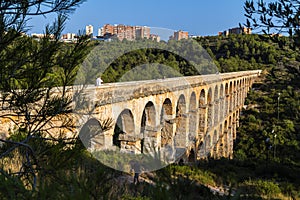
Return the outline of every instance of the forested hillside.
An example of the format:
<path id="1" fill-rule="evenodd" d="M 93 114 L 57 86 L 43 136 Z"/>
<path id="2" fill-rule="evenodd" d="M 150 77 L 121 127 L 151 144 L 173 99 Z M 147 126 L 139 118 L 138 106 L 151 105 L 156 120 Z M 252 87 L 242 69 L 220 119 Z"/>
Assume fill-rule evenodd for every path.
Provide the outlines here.
<path id="1" fill-rule="evenodd" d="M 197 38 L 197 41 L 205 48 L 212 58 L 216 59 L 216 63 L 220 68 L 221 72 L 225 72 L 245 70 L 258 69 L 263 69 L 274 66 L 287 61 L 292 61 L 296 60 L 297 55 L 295 50 L 291 49 L 291 45 L 290 41 L 288 37 L 279 37 L 275 35 L 273 37 L 264 35 L 259 35 L 255 34 L 249 35 L 238 35 L 232 34 L 227 37 L 223 36 L 213 36 Z"/>
<path id="2" fill-rule="evenodd" d="M 267 36 L 257 35 L 232 35 L 228 38 L 218 37 L 199 38 L 199 42 L 211 53 L 220 69 L 223 72 L 253 69 L 260 69 L 264 70 L 262 79 L 258 82 L 250 92 L 246 103 L 248 109 L 244 110 L 241 121 L 241 125 L 239 139 L 236 146 L 237 156 L 242 154 L 248 157 L 265 158 L 268 152 L 266 149 L 267 145 L 265 139 L 270 138 L 273 145 L 277 145 L 277 151 L 276 159 L 281 159 L 288 160 L 295 156 L 293 162 L 299 162 L 299 155 L 296 157 L 297 152 L 287 151 L 292 146 L 294 150 L 299 149 L 298 144 L 300 137 L 300 126 L 299 83 L 299 59 L 299 52 L 289 47 L 289 39 L 285 37 L 272 38 Z M 276 142 L 274 137 L 275 133 L 277 137 Z"/>
<path id="3" fill-rule="evenodd" d="M 249 185 L 259 185 L 257 180 L 267 180 L 278 185 L 283 193 L 296 197 L 296 192 L 299 198 L 300 184 L 300 120 L 300 74 L 299 49 L 291 44 L 288 37 L 284 37 L 256 35 L 231 35 L 228 37 L 211 37 L 199 38 L 198 41 L 204 46 L 220 68 L 222 72 L 253 69 L 263 69 L 263 75 L 260 81 L 254 84 L 253 89 L 249 92 L 248 97 L 245 102 L 246 106 L 242 113 L 240 120 L 240 125 L 234 147 L 234 158 L 232 162 L 235 163 L 231 168 L 235 173 L 224 175 L 232 178 L 236 184 L 243 182 L 248 179 L 253 180 L 246 183 Z M 275 187 L 269 184 L 270 193 Z M 233 164 L 229 162 L 227 167 Z"/>
<path id="4" fill-rule="evenodd" d="M 269 3 L 246 0 L 244 6 L 246 21 L 245 26 L 258 29 L 267 35 L 237 35 L 202 37 L 192 40 L 173 41 L 156 43 L 150 40 L 111 42 L 90 41 L 90 36 L 80 35 L 75 42 L 67 44 L 60 41 L 63 30 L 70 15 L 84 0 L 41 0 L 37 1 L 0 1 L 0 102 L 1 122 L 14 124 L 13 128 L 1 134 L 0 141 L 0 199 L 119 199 L 132 200 L 165 199 L 300 199 L 300 68 L 300 30 L 299 16 L 300 10 L 300 0 L 276 0 Z M 223 158 L 217 159 L 209 158 L 193 163 L 183 163 L 173 164 L 154 172 L 141 174 L 140 183 L 133 184 L 133 175 L 114 170 L 102 164 L 89 153 L 75 133 L 71 138 L 66 138 L 66 129 L 71 131 L 75 128 L 68 117 L 74 111 L 72 106 L 77 96 L 70 98 L 68 86 L 81 82 L 93 85 L 100 74 L 105 82 L 153 79 L 185 75 L 186 76 L 213 73 L 217 73 L 216 66 L 220 72 L 226 72 L 255 69 L 263 69 L 263 75 L 248 94 L 240 119 L 240 125 L 234 147 L 234 159 Z M 31 27 L 29 23 L 34 16 L 50 16 L 57 18 L 44 29 L 45 36 L 37 40 L 26 36 Z M 102 131 L 111 128 L 109 118 L 101 124 Z M 285 33 L 290 37 L 270 36 L 270 31 Z M 206 51 L 193 45 L 189 46 L 190 41 L 202 45 Z M 60 86 L 60 95 L 50 95 Z M 49 134 L 50 129 L 57 131 L 57 137 Z M 62 121 L 61 125 L 53 124 L 52 120 Z M 92 51 L 98 47 L 101 51 Z M 140 69 L 137 74 L 136 65 Z M 16 113 L 11 117 L 10 112 Z M 84 68 L 80 67 L 83 62 Z"/>
<path id="5" fill-rule="evenodd" d="M 289 38 L 285 37 L 274 37 L 259 35 L 231 35 L 227 37 L 219 36 L 197 38 L 196 41 L 203 46 L 211 57 L 220 72 L 226 72 L 257 69 L 263 69 L 263 75 L 259 82 L 255 83 L 246 100 L 246 106 L 241 115 L 237 139 L 234 146 L 234 160 L 225 159 L 201 161 L 193 166 L 184 166 L 172 165 L 153 174 L 143 175 L 145 179 L 154 181 L 156 185 L 144 183 L 137 187 L 128 183 L 116 185 L 120 177 L 128 177 L 128 175 L 114 171 L 102 165 L 89 156 L 78 138 L 68 142 L 62 138 L 54 142 L 40 141 L 42 132 L 28 142 L 36 154 L 34 162 L 38 167 L 34 166 L 38 174 L 32 173 L 31 168 L 21 168 L 25 171 L 18 176 L 5 172 L 12 166 L 17 166 L 25 160 L 27 155 L 26 151 L 22 148 L 2 158 L 1 190 L 6 192 L 0 194 L 0 198 L 27 198 L 31 197 L 70 198 L 77 196 L 98 198 L 104 196 L 108 198 L 141 199 L 162 198 L 167 199 L 176 198 L 183 199 L 187 198 L 222 199 L 227 197 L 213 196 L 204 185 L 215 186 L 222 188 L 229 188 L 225 195 L 232 191 L 235 196 L 245 199 L 245 195 L 250 195 L 249 199 L 259 199 L 263 197 L 286 198 L 290 196 L 300 197 L 300 144 L 300 128 L 299 59 L 299 50 L 291 45 Z M 203 60 L 196 68 L 187 60 L 177 54 L 162 50 L 166 44 L 162 43 L 159 49 L 152 48 L 148 49 L 143 48 L 129 52 L 119 57 L 104 70 L 97 71 L 98 64 L 93 63 L 100 55 L 92 53 L 88 64 L 91 83 L 102 73 L 102 77 L 105 82 L 126 81 L 121 79 L 123 75 L 134 71 L 134 66 L 142 66 L 142 71 L 147 68 L 142 65 L 148 63 L 161 64 L 173 68 L 172 73 L 164 68 L 156 68 L 149 73 L 139 74 L 139 76 L 128 76 L 135 80 L 169 77 L 180 75 L 188 76 L 209 73 L 216 73 L 211 61 L 203 51 L 199 51 L 199 55 L 194 56 L 195 60 Z M 49 80 L 50 87 L 58 85 L 70 85 L 74 83 L 77 67 L 66 73 L 62 69 L 68 70 L 68 66 L 64 66 L 54 55 L 53 60 L 58 63 L 47 69 L 41 84 L 46 85 L 44 80 Z M 23 128 L 18 131 L 12 132 L 10 140 L 15 141 L 23 141 L 27 134 Z M 76 44 L 62 45 L 57 55 L 61 53 L 72 55 L 73 49 L 77 48 Z M 30 87 L 27 82 L 31 83 L 29 79 L 22 78 L 14 86 L 22 88 Z M 88 44 L 89 47 L 105 47 L 105 43 L 93 42 Z M 8 143 L 1 148 L 0 153 L 4 154 L 13 145 Z M 32 44 L 37 46 L 42 45 L 34 41 L 30 42 L 30 38 L 22 38 Z M 124 48 L 131 46 L 131 42 L 124 40 Z M 61 74 L 66 74 L 73 78 L 65 80 Z M 38 190 L 32 187 L 36 185 L 35 180 L 40 185 Z M 184 49 L 183 55 L 189 55 L 188 49 Z M 151 44 L 154 42 L 145 40 L 144 44 Z M 73 148 L 65 148 L 69 144 L 73 144 Z M 120 45 L 116 43 L 116 47 L 115 51 Z M 184 41 L 178 44 L 185 45 Z M 33 83 L 32 87 L 37 88 Z M 114 43 L 109 46 L 113 47 Z"/>

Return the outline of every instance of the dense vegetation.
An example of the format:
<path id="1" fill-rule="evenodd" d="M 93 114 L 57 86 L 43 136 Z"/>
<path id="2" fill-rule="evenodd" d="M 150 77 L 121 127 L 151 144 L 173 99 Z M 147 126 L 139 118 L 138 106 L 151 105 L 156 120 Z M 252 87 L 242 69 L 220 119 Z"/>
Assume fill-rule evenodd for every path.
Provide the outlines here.
<path id="1" fill-rule="evenodd" d="M 287 37 L 275 38 L 259 35 L 232 35 L 228 37 L 212 37 L 198 38 L 197 40 L 212 56 L 220 71 L 225 72 L 240 70 L 259 69 L 264 70 L 262 79 L 254 85 L 254 89 L 249 92 L 246 102 L 248 108 L 244 110 L 240 120 L 241 126 L 238 131 L 238 137 L 235 143 L 235 151 L 233 160 L 222 159 L 199 162 L 198 167 L 180 166 L 171 166 L 152 174 L 142 175 L 148 180 L 154 181 L 157 185 L 155 186 L 146 182 L 137 187 L 126 181 L 120 184 L 115 183 L 123 178 L 128 179 L 128 175 L 112 170 L 100 164 L 86 153 L 80 141 L 69 142 L 60 139 L 54 143 L 46 141 L 42 143 L 38 140 L 33 140 L 28 144 L 34 147 L 39 171 L 35 180 L 20 174 L 21 179 L 9 177 L 9 173 L 3 172 L 1 178 L 3 183 L 1 187 L 2 191 L 10 191 L 2 194 L 3 198 L 29 197 L 70 198 L 74 197 L 103 198 L 121 198 L 130 199 L 137 197 L 144 199 L 157 197 L 166 199 L 175 197 L 179 199 L 190 198 L 204 198 L 221 199 L 226 197 L 214 196 L 203 185 L 217 186 L 226 189 L 237 197 L 251 194 L 250 199 L 272 196 L 279 198 L 286 196 L 299 196 L 300 181 L 299 126 L 299 67 L 297 51 L 292 50 Z M 170 55 L 160 51 L 154 51 L 138 50 L 128 57 L 136 56 L 144 58 L 148 56 L 163 60 L 166 55 L 166 64 L 170 61 Z M 2 160 L 3 170 L 8 164 L 17 166 L 19 158 L 27 158 L 22 149 L 12 152 L 9 157 Z M 125 61 L 131 66 L 141 61 L 122 57 L 109 66 L 118 73 L 115 78 L 122 76 L 122 69 L 118 72 L 118 65 L 122 66 Z M 16 133 L 11 136 L 13 141 L 22 141 L 25 136 L 20 133 Z M 173 67 L 179 69 L 187 64 L 180 61 L 173 61 Z M 38 181 L 39 190 L 26 190 L 34 184 L 30 180 Z M 5 145 L 2 152 L 10 147 Z M 50 189 L 58 192 L 48 193 Z M 25 187 L 20 180 L 26 181 Z M 16 189 L 11 191 L 12 184 Z M 279 104 L 278 103 L 278 93 L 280 93 Z M 107 78 L 114 78 L 108 74 Z M 39 141 L 38 147 L 34 144 Z M 276 140 L 273 134 L 277 135 Z M 18 155 L 16 160 L 14 155 Z M 129 63 L 131 59 L 133 63 Z"/>
<path id="2" fill-rule="evenodd" d="M 93 84 L 97 76 L 101 76 L 104 82 L 121 82 L 126 81 L 149 80 L 162 78 L 166 78 L 182 76 L 187 76 L 203 74 L 216 73 L 217 69 L 207 52 L 194 40 L 183 40 L 178 42 L 174 41 L 158 43 L 147 39 L 143 39 L 135 41 L 113 41 L 108 43 L 106 42 L 93 42 L 93 49 L 89 54 L 83 63 L 82 67 L 78 76 L 84 77 L 81 79 L 89 84 Z"/>
<path id="3" fill-rule="evenodd" d="M 0 199 L 7 199 L 217 199 L 269 199 L 300 198 L 300 163 L 299 142 L 300 138 L 299 69 L 300 55 L 298 46 L 293 37 L 273 37 L 261 35 L 237 35 L 197 38 L 197 42 L 203 46 L 211 56 L 221 72 L 255 69 L 264 69 L 263 76 L 249 93 L 246 102 L 247 108 L 243 110 L 234 151 L 234 159 L 230 160 L 223 158 L 217 160 L 209 159 L 190 166 L 172 165 L 153 173 L 142 174 L 143 182 L 134 186 L 130 175 L 110 169 L 97 161 L 86 151 L 78 137 L 67 139 L 61 131 L 58 137 L 45 137 L 48 128 L 45 124 L 56 117 L 63 119 L 71 112 L 71 100 L 67 95 L 67 86 L 74 84 L 81 63 L 92 47 L 106 48 L 105 43 L 88 42 L 86 37 L 81 37 L 76 44 L 63 44 L 58 41 L 64 25 L 65 15 L 82 1 L 78 0 L 66 1 L 33 1 L 29 4 L 12 1 L 1 2 L 0 29 L 0 76 L 1 101 L 6 106 L 1 106 L 1 111 L 12 110 L 17 113 L 17 117 L 24 117 L 24 121 L 19 123 L 12 118 L 8 119 L 16 123 L 15 130 L 10 130 L 10 138 L 0 139 L 3 144 L 0 149 Z M 92 54 L 86 62 L 89 77 L 79 77 L 89 84 L 93 84 L 96 77 L 102 74 L 102 78 L 107 82 L 170 77 L 180 74 L 191 75 L 216 72 L 206 54 L 190 54 L 194 49 L 181 47 L 187 41 L 177 44 L 169 44 L 173 53 L 164 50 L 165 43 L 161 43 L 154 49 L 151 41 L 144 40 L 132 51 L 128 51 L 106 67 L 97 61 L 99 54 Z M 24 30 L 27 15 L 42 15 L 56 11 L 59 15 L 57 21 L 46 29 L 47 36 L 39 42 L 20 35 Z M 118 43 L 110 43 L 109 48 L 112 57 L 125 50 L 130 50 L 132 42 L 124 41 L 121 49 Z M 298 18 L 287 17 L 287 20 L 294 23 L 285 25 L 294 35 L 299 29 Z M 49 94 L 55 86 L 62 86 L 62 95 L 53 98 Z M 132 66 L 141 66 L 140 72 L 151 72 L 132 77 L 130 73 Z M 274 5 L 271 9 L 275 10 L 278 17 L 293 14 L 293 12 L 282 13 L 282 7 L 278 8 Z M 219 187 L 223 196 L 213 195 L 208 188 Z M 196 61 L 205 60 L 195 69 L 190 62 L 189 55 Z M 156 63 L 169 66 L 176 71 L 171 73 L 163 68 L 157 67 Z M 251 17 L 255 10 L 252 4 L 248 2 L 247 14 Z M 61 127 L 73 129 L 67 121 Z M 261 21 L 272 26 L 265 16 Z M 142 66 L 146 63 L 154 63 L 154 66 Z M 129 79 L 121 79 L 127 72 Z M 40 109 L 34 109 L 38 103 L 42 105 Z M 290 6 L 286 5 L 285 9 L 294 9 Z M 179 57 L 182 53 L 186 58 Z M 152 48 L 145 48 L 145 44 Z M 1 119 L 6 117 L 2 114 Z M 279 1 L 284 3 L 289 1 Z M 15 90 L 21 88 L 25 90 Z"/>
<path id="4" fill-rule="evenodd" d="M 281 191 L 287 195 L 291 195 L 291 192 L 295 196 L 300 187 L 299 176 L 300 164 L 299 143 L 300 139 L 299 134 L 300 130 L 299 77 L 299 50 L 293 48 L 288 37 L 274 37 L 259 35 L 231 35 L 229 38 L 217 37 L 202 38 L 198 40 L 211 52 L 222 71 L 229 71 L 249 69 L 260 69 L 264 70 L 262 79 L 254 85 L 246 100 L 247 109 L 243 111 L 240 121 L 241 126 L 238 130 L 238 136 L 235 142 L 234 153 L 234 160 L 224 165 L 234 172 L 228 176 L 238 185 L 249 179 L 261 181 L 270 181 L 274 183 L 279 184 Z M 212 161 L 216 165 L 213 170 L 218 170 L 218 161 Z"/>
<path id="5" fill-rule="evenodd" d="M 240 140 L 247 135 L 247 131 L 254 131 L 266 139 L 271 138 L 277 133 L 278 144 L 292 144 L 296 145 L 299 138 L 299 111 L 299 51 L 291 49 L 289 39 L 285 37 L 272 38 L 268 36 L 256 35 L 232 35 L 223 42 L 225 38 L 219 37 L 203 38 L 199 39 L 209 51 L 211 49 L 216 60 L 215 61 L 222 71 L 231 71 L 249 69 L 260 69 L 264 70 L 262 79 L 257 82 L 249 93 L 248 98 L 245 103 L 249 109 L 243 111 L 242 122 L 243 126 L 239 129 L 240 135 Z M 255 157 L 266 155 L 266 151 L 256 152 L 252 145 L 250 149 L 244 149 L 248 156 Z M 230 52 L 230 56 L 226 53 L 224 49 Z M 262 146 L 261 144 L 255 143 L 254 145 Z M 238 46 L 244 46 L 239 49 Z M 246 140 L 250 138 L 244 138 Z M 284 153 L 279 149 L 280 152 Z M 251 62 L 246 61 L 251 60 Z"/>

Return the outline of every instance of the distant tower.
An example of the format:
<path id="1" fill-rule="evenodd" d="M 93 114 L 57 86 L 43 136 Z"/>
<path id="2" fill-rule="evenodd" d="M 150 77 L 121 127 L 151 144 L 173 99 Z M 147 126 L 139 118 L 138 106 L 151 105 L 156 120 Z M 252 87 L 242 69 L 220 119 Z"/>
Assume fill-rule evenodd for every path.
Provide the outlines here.
<path id="1" fill-rule="evenodd" d="M 88 36 L 93 37 L 93 26 L 92 25 L 88 25 L 87 27 L 86 25 L 86 35 L 90 35 Z"/>
<path id="2" fill-rule="evenodd" d="M 98 31 L 98 35 L 96 36 L 103 36 L 104 34 L 103 35 L 103 31 L 104 33 L 103 28 L 99 28 Z"/>

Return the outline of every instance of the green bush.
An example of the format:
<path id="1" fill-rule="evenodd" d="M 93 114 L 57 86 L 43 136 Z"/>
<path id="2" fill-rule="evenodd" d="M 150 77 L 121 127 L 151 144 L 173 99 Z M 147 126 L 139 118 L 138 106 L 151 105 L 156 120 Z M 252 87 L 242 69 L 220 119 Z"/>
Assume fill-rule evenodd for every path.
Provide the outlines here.
<path id="1" fill-rule="evenodd" d="M 273 183 L 275 182 L 268 180 L 264 180 L 258 179 L 260 180 L 249 180 L 245 181 L 243 185 L 244 185 L 246 193 L 250 193 L 249 192 L 255 195 L 265 195 L 269 197 L 271 196 L 274 197 L 278 196 L 281 192 L 281 191 L 277 183 Z"/>

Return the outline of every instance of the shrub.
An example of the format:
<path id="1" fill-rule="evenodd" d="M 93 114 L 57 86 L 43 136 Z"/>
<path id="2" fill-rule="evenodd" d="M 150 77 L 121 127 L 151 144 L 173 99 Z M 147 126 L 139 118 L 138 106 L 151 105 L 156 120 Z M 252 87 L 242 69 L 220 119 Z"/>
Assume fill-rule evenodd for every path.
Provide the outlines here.
<path id="1" fill-rule="evenodd" d="M 244 182 L 245 193 L 249 193 L 249 192 L 255 195 L 265 195 L 270 197 L 271 196 L 278 196 L 281 192 L 281 191 L 277 183 L 273 183 L 275 182 L 268 180 L 264 180 L 258 179 L 260 180 L 249 180 Z"/>

